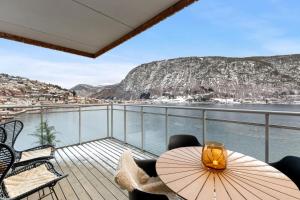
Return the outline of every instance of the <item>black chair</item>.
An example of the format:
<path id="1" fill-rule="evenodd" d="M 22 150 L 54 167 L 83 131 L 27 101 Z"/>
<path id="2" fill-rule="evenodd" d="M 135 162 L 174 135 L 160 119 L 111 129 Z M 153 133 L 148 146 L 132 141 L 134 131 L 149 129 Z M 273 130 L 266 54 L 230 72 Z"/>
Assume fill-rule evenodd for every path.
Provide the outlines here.
<path id="1" fill-rule="evenodd" d="M 62 175 L 58 173 L 50 162 L 46 161 L 37 161 L 30 164 L 25 167 L 20 168 L 14 171 L 7 175 L 14 163 L 15 158 L 13 150 L 7 145 L 1 143 L 0 146 L 0 185 L 1 183 L 0 192 L 0 199 L 11 200 L 18 200 L 29 196 L 34 193 L 44 189 L 48 187 L 51 192 L 40 197 L 40 199 L 50 195 L 54 198 L 54 195 L 58 200 L 58 198 L 55 192 L 54 187 L 58 181 L 66 177 L 68 175 Z M 19 180 L 20 176 L 21 177 L 25 175 L 17 176 L 23 172 L 32 170 L 38 167 L 43 167 L 42 164 L 49 173 L 53 175 L 52 179 L 39 184 L 35 187 L 29 187 L 31 183 L 31 180 L 26 179 L 26 183 L 23 183 L 21 186 L 28 187 L 28 191 L 22 187 L 22 190 L 17 190 L 20 192 L 15 193 L 19 186 L 17 186 L 14 184 L 10 184 L 7 180 L 11 179 L 16 178 L 15 180 Z M 9 192 L 13 191 L 15 195 L 13 197 Z M 45 178 L 43 177 L 42 181 Z M 36 186 L 36 181 L 35 184 Z"/>
<path id="2" fill-rule="evenodd" d="M 152 194 L 148 193 L 135 189 L 131 192 L 129 192 L 129 199 L 132 200 L 168 200 L 168 197 L 164 195 Z M 156 170 L 155 171 L 156 160 L 135 160 L 135 161 L 139 167 L 143 169 L 148 175 L 152 177 L 156 177 L 158 176 Z"/>
<path id="3" fill-rule="evenodd" d="M 13 168 L 26 165 L 32 162 L 39 160 L 48 160 L 53 158 L 55 150 L 55 147 L 51 145 L 44 145 L 20 151 L 15 148 L 14 146 L 19 135 L 23 129 L 23 124 L 21 121 L 17 120 L 13 120 L 13 121 L 6 122 L 2 124 L 0 124 L 0 138 L 1 142 L 6 144 L 14 149 L 15 155 L 15 162 Z M 45 156 L 34 157 L 31 159 L 22 160 L 22 154 L 25 152 L 33 152 L 33 151 L 46 149 L 50 147 L 50 151 L 49 155 Z"/>
<path id="4" fill-rule="evenodd" d="M 279 161 L 274 163 L 271 163 L 269 164 L 283 173 L 291 179 L 297 186 L 300 191 L 300 157 L 292 156 L 286 156 Z"/>
<path id="5" fill-rule="evenodd" d="M 182 147 L 197 146 L 202 146 L 201 144 L 195 136 L 191 135 L 174 135 L 170 137 L 168 146 L 168 150 L 170 150 Z"/>
<path id="6" fill-rule="evenodd" d="M 6 137 L 6 134 L 5 129 L 2 127 L 0 127 L 0 143 L 5 143 L 7 135 Z"/>

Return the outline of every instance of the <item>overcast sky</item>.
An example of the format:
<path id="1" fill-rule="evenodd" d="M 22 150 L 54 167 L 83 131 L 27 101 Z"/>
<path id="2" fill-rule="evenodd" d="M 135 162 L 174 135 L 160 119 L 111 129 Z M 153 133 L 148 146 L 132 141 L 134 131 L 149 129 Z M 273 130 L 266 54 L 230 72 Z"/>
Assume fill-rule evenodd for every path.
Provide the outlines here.
<path id="1" fill-rule="evenodd" d="M 191 6 L 164 21 L 152 28 L 103 55 L 95 59 L 86 58 L 70 54 L 0 39 L 0 73 L 23 76 L 32 79 L 55 84 L 68 88 L 80 83 L 96 85 L 111 84 L 121 81 L 131 69 L 140 64 L 156 60 L 187 56 L 255 56 L 300 53 L 300 0 L 200 0 Z"/>

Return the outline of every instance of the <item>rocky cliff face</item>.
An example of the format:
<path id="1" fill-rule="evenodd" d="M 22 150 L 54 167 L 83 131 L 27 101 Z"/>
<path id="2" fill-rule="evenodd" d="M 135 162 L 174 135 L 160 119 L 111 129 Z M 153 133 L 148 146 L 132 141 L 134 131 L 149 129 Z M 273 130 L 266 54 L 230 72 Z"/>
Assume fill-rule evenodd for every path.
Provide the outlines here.
<path id="1" fill-rule="evenodd" d="M 79 84 L 75 86 L 70 89 L 70 90 L 75 91 L 77 95 L 84 97 L 87 97 L 100 91 L 101 91 L 102 87 L 103 86 L 95 86 L 84 84 Z"/>
<path id="2" fill-rule="evenodd" d="M 210 94 L 210 97 L 223 98 L 255 98 L 259 99 L 268 98 L 282 98 L 289 95 L 296 95 L 300 93 L 300 55 L 289 55 L 285 56 L 259 57 L 234 58 L 220 57 L 189 57 L 158 61 L 140 65 L 129 72 L 125 79 L 118 84 L 101 88 L 101 90 L 93 94 L 92 97 L 101 98 L 120 98 L 131 99 L 139 98 L 142 93 L 149 92 L 151 96 L 174 95 L 197 95 Z"/>

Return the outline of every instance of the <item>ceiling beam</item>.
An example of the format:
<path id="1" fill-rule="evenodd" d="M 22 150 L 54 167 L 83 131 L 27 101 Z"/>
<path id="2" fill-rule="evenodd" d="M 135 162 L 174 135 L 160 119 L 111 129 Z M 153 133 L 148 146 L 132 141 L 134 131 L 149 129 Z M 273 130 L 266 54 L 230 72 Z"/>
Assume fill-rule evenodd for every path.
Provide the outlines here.
<path id="1" fill-rule="evenodd" d="M 1 32 L 0 33 L 0 38 L 3 38 L 11 40 L 28 44 L 37 46 L 51 49 L 61 51 L 78 55 L 93 58 L 95 58 L 95 54 L 94 53 L 90 53 L 74 49 L 57 45 L 49 43 L 36 40 L 23 37 L 12 34 Z"/>

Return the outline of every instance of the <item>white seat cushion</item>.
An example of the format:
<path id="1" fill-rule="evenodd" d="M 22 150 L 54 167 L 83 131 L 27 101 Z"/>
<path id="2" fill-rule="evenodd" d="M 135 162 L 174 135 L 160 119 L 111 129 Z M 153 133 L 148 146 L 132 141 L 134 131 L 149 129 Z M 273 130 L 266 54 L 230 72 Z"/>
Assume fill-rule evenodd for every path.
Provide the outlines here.
<path id="1" fill-rule="evenodd" d="M 4 179 L 4 185 L 8 194 L 10 198 L 16 197 L 34 189 L 43 185 L 51 181 L 56 179 L 57 177 L 56 175 L 49 171 L 47 169 L 45 165 L 42 165 L 37 167 L 21 173 Z"/>
<path id="2" fill-rule="evenodd" d="M 178 199 L 175 193 L 172 192 L 159 178 L 160 177 L 149 177 L 149 175 L 142 169 L 138 167 L 133 158 L 130 151 L 126 150 L 122 155 L 119 161 L 118 170 L 116 173 L 115 178 L 115 182 L 123 189 L 125 189 L 130 192 L 134 190 L 135 189 L 146 192 L 156 194 L 162 194 L 168 196 L 169 199 Z"/>
<path id="3" fill-rule="evenodd" d="M 139 189 L 139 185 L 148 181 L 149 177 L 146 172 L 137 166 L 131 154 L 131 151 L 127 150 L 122 155 L 119 161 L 118 170 L 116 173 L 115 178 L 115 182 L 119 184 L 119 185 L 122 189 L 126 189 L 127 191 L 131 191 L 136 188 L 137 189 Z"/>
<path id="4" fill-rule="evenodd" d="M 36 158 L 48 156 L 52 155 L 51 154 L 51 152 L 52 148 L 50 147 L 42 149 L 41 149 L 30 151 L 28 151 L 22 152 L 21 156 L 21 160 L 20 158 L 19 162 L 29 160 Z"/>

